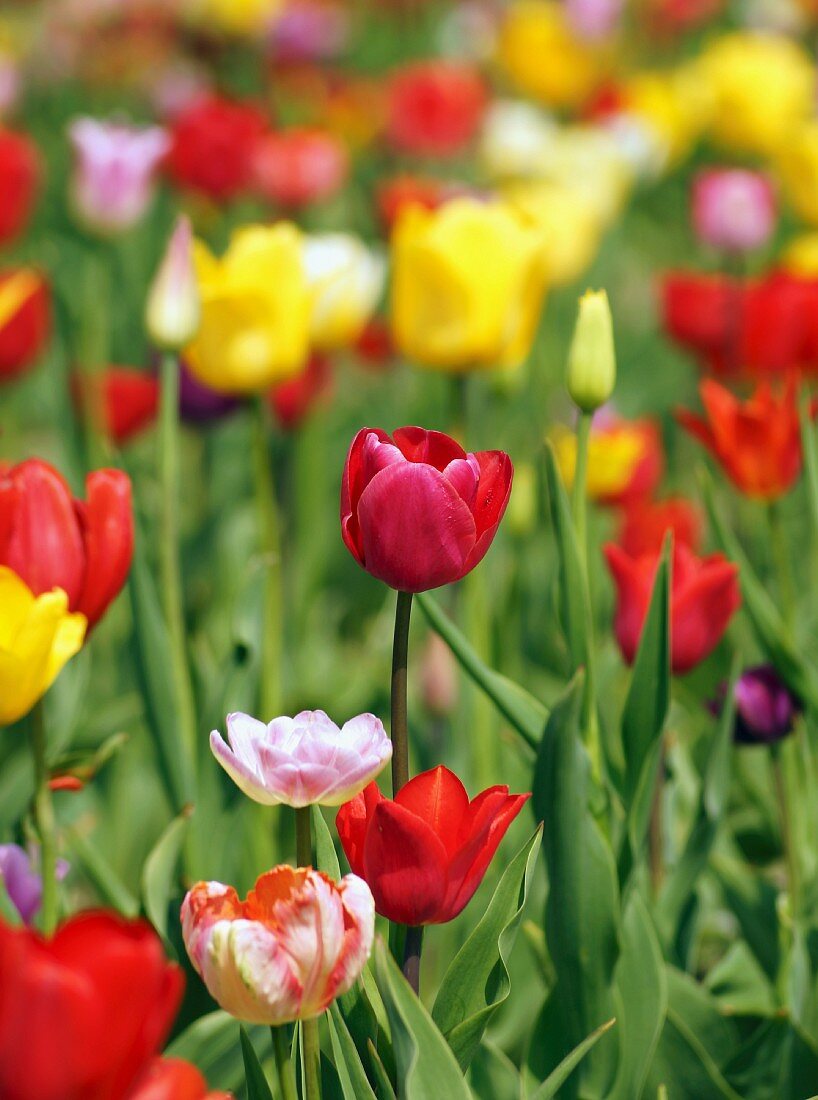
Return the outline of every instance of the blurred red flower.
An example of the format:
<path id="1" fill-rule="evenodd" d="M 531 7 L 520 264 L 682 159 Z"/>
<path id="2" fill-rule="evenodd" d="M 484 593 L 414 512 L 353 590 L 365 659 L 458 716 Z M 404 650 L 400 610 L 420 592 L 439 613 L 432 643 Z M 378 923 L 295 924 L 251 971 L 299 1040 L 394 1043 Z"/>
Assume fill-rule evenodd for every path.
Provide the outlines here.
<path id="1" fill-rule="evenodd" d="M 83 379 L 76 375 L 72 379 L 72 395 L 78 407 L 82 408 L 87 399 L 102 421 L 100 428 L 106 435 L 119 445 L 124 444 L 154 423 L 158 413 L 159 403 L 159 382 L 153 375 L 137 369 L 123 366 L 111 366 L 95 378 Z"/>
<path id="2" fill-rule="evenodd" d="M 196 1067 L 180 1059 L 172 1058 L 156 1058 L 134 1088 L 127 1095 L 127 1100 L 230 1100 L 230 1094 L 222 1092 L 210 1092 L 205 1079 Z"/>
<path id="3" fill-rule="evenodd" d="M 372 891 L 378 913 L 393 921 L 412 926 L 447 922 L 457 916 L 473 897 L 504 834 L 530 795 L 511 795 L 506 786 L 492 786 L 470 801 L 461 781 L 443 765 L 416 776 L 401 788 L 394 800 L 383 797 L 374 781 L 354 799 L 342 806 L 335 821 L 351 870 L 365 880 Z"/>
<path id="4" fill-rule="evenodd" d="M 270 391 L 269 398 L 270 407 L 281 426 L 287 430 L 297 429 L 319 400 L 330 389 L 332 382 L 332 370 L 329 358 L 319 353 L 313 353 L 304 371 L 295 377 L 279 384 Z"/>
<path id="5" fill-rule="evenodd" d="M 217 203 L 224 203 L 251 189 L 254 182 L 255 159 L 259 141 L 267 129 L 267 121 L 261 109 L 253 103 L 239 102 L 213 95 L 195 102 L 176 117 L 172 130 L 172 147 L 167 160 L 167 169 L 171 179 L 179 186 L 204 194 Z"/>
<path id="6" fill-rule="evenodd" d="M 22 268 L 17 270 L 0 272 L 0 382 L 17 377 L 33 365 L 43 351 L 51 333 L 51 296 L 48 284 L 42 276 L 32 269 Z"/>
<path id="7" fill-rule="evenodd" d="M 349 168 L 349 158 L 345 147 L 336 137 L 320 130 L 294 129 L 287 131 L 271 132 L 262 137 L 256 147 L 254 166 L 255 186 L 263 198 L 287 208 L 298 208 L 329 199 L 338 192 L 346 180 Z"/>
<path id="8" fill-rule="evenodd" d="M 386 132 L 390 144 L 401 152 L 424 157 L 450 157 L 462 152 L 475 136 L 487 103 L 487 93 L 483 80 L 476 70 L 466 65 L 442 60 L 426 60 L 412 63 L 394 71 L 388 84 Z"/>
<path id="9" fill-rule="evenodd" d="M 66 591 L 71 611 L 83 613 L 93 627 L 123 586 L 131 563 L 134 533 L 130 478 L 122 471 L 114 469 L 96 470 L 86 477 L 86 501 L 75 500 L 67 483 L 57 470 L 37 458 L 0 470 L 0 564 L 10 567 L 37 595 L 57 587 Z"/>
<path id="10" fill-rule="evenodd" d="M 435 178 L 407 174 L 403 174 L 381 180 L 378 185 L 376 199 L 378 211 L 385 226 L 390 229 L 406 206 L 417 205 L 431 211 L 457 195 L 470 193 L 467 185 Z"/>
<path id="11" fill-rule="evenodd" d="M 627 503 L 623 510 L 617 544 L 631 557 L 658 553 L 662 548 L 667 532 L 673 533 L 675 543 L 681 543 L 696 551 L 700 543 L 702 532 L 702 518 L 699 510 L 693 502 L 681 497 L 675 497 L 660 501 L 638 498 Z"/>
<path id="12" fill-rule="evenodd" d="M 2 199 L 0 206 L 0 244 L 7 244 L 21 234 L 28 224 L 35 201 L 39 176 L 39 158 L 36 146 L 27 135 L 0 129 L 0 192 Z"/>

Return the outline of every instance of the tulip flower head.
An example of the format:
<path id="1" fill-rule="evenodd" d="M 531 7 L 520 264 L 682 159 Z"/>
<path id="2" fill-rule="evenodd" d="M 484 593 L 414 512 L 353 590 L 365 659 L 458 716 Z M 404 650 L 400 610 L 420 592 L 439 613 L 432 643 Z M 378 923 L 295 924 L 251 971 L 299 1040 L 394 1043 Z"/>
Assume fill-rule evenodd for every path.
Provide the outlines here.
<path id="1" fill-rule="evenodd" d="M 793 730 L 795 722 L 802 710 L 802 705 L 789 690 L 772 665 L 763 665 L 747 669 L 739 678 L 734 688 L 735 710 L 734 740 L 741 744 L 774 744 L 790 734 Z"/>
<path id="2" fill-rule="evenodd" d="M 51 326 L 50 291 L 48 285 L 38 272 L 29 268 L 22 268 L 0 274 L 0 382 L 16 378 L 33 365 L 42 352 L 50 334 Z"/>
<path id="3" fill-rule="evenodd" d="M 295 129 L 265 134 L 259 141 L 256 148 L 254 163 L 255 186 L 264 198 L 288 209 L 297 209 L 328 200 L 339 191 L 345 182 L 349 171 L 349 156 L 343 143 L 334 135 L 317 130 Z"/>
<path id="4" fill-rule="evenodd" d="M 405 153 L 429 157 L 450 157 L 462 152 L 476 135 L 487 101 L 486 88 L 477 70 L 461 63 L 435 59 L 411 63 L 392 73 L 387 90 L 387 137 L 393 147 Z"/>
<path id="5" fill-rule="evenodd" d="M 192 231 L 189 218 L 182 216 L 178 220 L 168 244 L 164 258 L 151 287 L 146 307 L 146 329 L 155 346 L 163 350 L 179 351 L 196 337 L 201 320 L 201 305 L 192 252 Z"/>
<path id="6" fill-rule="evenodd" d="M 23 717 L 45 693 L 69 659 L 80 650 L 85 636 L 87 621 L 83 614 L 69 613 L 67 593 L 59 589 L 35 595 L 19 576 L 6 566 L 0 566 L 0 725 L 8 725 Z"/>
<path id="7" fill-rule="evenodd" d="M 737 567 L 720 554 L 700 558 L 684 544 L 675 544 L 673 550 L 670 603 L 671 664 L 673 673 L 686 673 L 706 658 L 720 641 L 732 617 L 741 604 Z M 614 629 L 623 658 L 630 664 L 635 658 L 649 606 L 661 551 L 632 558 L 616 544 L 606 544 L 604 553 L 617 590 L 617 600 Z"/>
<path id="8" fill-rule="evenodd" d="M 183 938 L 189 957 L 213 997 L 225 1011 L 244 1021 L 272 1026 L 319 1016 L 334 999 L 348 990 L 359 977 L 371 951 L 374 932 L 374 902 L 367 884 L 353 874 L 336 883 L 322 873 L 309 868 L 296 869 L 282 864 L 261 876 L 243 902 L 232 887 L 216 882 L 199 882 L 186 894 L 181 912 Z"/>
<path id="9" fill-rule="evenodd" d="M 125 583 L 132 557 L 134 532 L 130 479 L 122 470 L 104 469 L 92 472 L 86 480 L 86 501 L 75 500 L 67 483 L 55 469 L 39 459 L 31 459 L 0 471 L 0 563 L 17 573 L 36 596 L 56 588 L 62 589 L 71 611 L 81 613 L 93 627 Z"/>
<path id="10" fill-rule="evenodd" d="M 304 263 L 312 303 L 311 322 L 311 337 L 313 345 L 321 351 L 349 346 L 356 341 L 376 307 L 381 296 L 387 268 L 383 257 L 349 234 L 332 233 L 307 237 L 304 246 Z"/>
<path id="11" fill-rule="evenodd" d="M 176 185 L 204 196 L 218 204 L 224 204 L 250 191 L 254 183 L 256 154 L 259 141 L 267 128 L 267 121 L 261 110 L 253 103 L 237 102 L 212 94 L 195 101 L 175 118 L 172 133 L 172 145 L 167 164 L 169 175 Z"/>
<path id="12" fill-rule="evenodd" d="M 71 380 L 71 392 L 73 400 L 80 411 L 86 411 L 99 422 L 96 426 L 101 433 L 121 446 L 150 427 L 156 420 L 159 407 L 159 384 L 155 376 L 147 371 L 113 365 L 89 378 L 74 375 Z"/>
<path id="13" fill-rule="evenodd" d="M 614 346 L 612 318 L 606 292 L 587 292 L 580 300 L 579 312 L 569 353 L 567 387 L 572 400 L 584 413 L 592 413 L 608 401 L 613 393 L 616 377 L 616 362 Z"/>
<path id="14" fill-rule="evenodd" d="M 775 230 L 776 204 L 774 191 L 768 179 L 759 173 L 739 169 L 705 170 L 694 181 L 692 197 L 692 214 L 695 231 L 702 242 L 716 249 L 735 254 L 749 252 L 766 244 Z"/>
<path id="15" fill-rule="evenodd" d="M 40 910 L 42 901 L 42 877 L 39 871 L 38 853 L 36 849 L 29 851 L 15 844 L 2 844 L 0 850 L 0 889 L 4 889 L 24 924 L 31 927 Z M 69 864 L 64 860 L 58 860 L 56 869 L 58 880 L 63 879 L 69 870 Z"/>
<path id="16" fill-rule="evenodd" d="M 232 1100 L 231 1095 L 224 1092 L 210 1091 L 204 1077 L 198 1069 L 190 1063 L 178 1058 L 156 1057 L 148 1069 L 139 1079 L 135 1087 L 129 1091 L 126 1100 Z"/>
<path id="17" fill-rule="evenodd" d="M 3 201 L 0 205 L 0 244 L 7 244 L 19 236 L 27 226 L 34 206 L 40 169 L 37 148 L 27 135 L 0 128 L 0 192 L 3 196 Z"/>
<path id="18" fill-rule="evenodd" d="M 490 546 L 506 508 L 511 490 L 513 468 L 509 456 L 500 450 L 466 454 L 456 441 L 444 434 L 415 427 L 398 428 L 391 437 L 379 429 L 362 428 L 353 441 L 345 465 L 341 495 L 342 539 L 361 567 L 391 587 L 406 592 L 423 592 L 461 579 L 481 561 Z"/>
<path id="19" fill-rule="evenodd" d="M 470 801 L 461 781 L 443 765 L 413 777 L 392 800 L 383 797 L 374 783 L 339 810 L 336 823 L 341 842 L 354 873 L 365 879 L 373 893 L 377 912 L 393 921 L 413 926 L 446 922 L 457 916 L 473 897 L 502 838 L 530 795 L 510 795 L 506 786 L 491 787 Z"/>
<path id="20" fill-rule="evenodd" d="M 676 544 L 683 544 L 697 552 L 702 536 L 702 517 L 698 508 L 690 501 L 681 497 L 673 497 L 658 501 L 639 498 L 625 504 L 617 538 L 618 545 L 631 557 L 659 554 L 668 532 L 672 532 Z"/>
<path id="21" fill-rule="evenodd" d="M 622 15 L 624 0 L 566 0 L 566 13 L 571 26 L 580 37 L 589 41 L 607 38 L 616 30 Z"/>
<path id="22" fill-rule="evenodd" d="M 74 211 L 82 224 L 92 231 L 103 235 L 118 234 L 135 226 L 144 216 L 153 197 L 153 185 L 158 166 L 170 148 L 170 140 L 166 132 L 157 126 L 144 128 L 81 117 L 72 123 L 69 134 L 76 156 L 76 162 L 71 194 Z"/>
<path id="23" fill-rule="evenodd" d="M 392 745 L 380 720 L 370 714 L 359 715 L 339 727 L 321 710 L 301 712 L 294 717 L 278 717 L 266 725 L 246 714 L 234 713 L 227 716 L 228 745 L 217 731 L 211 732 L 210 745 L 217 760 L 245 794 L 257 802 L 268 805 L 284 804 L 296 808 L 317 804 L 338 806 L 356 795 L 381 772 L 392 757 Z"/>
<path id="24" fill-rule="evenodd" d="M 587 482 L 588 496 L 600 504 L 617 505 L 648 496 L 653 492 L 661 479 L 664 462 L 661 439 L 657 425 L 648 419 L 628 421 L 604 409 L 593 420 L 589 444 Z M 575 473 L 577 441 L 575 433 L 562 426 L 558 426 L 550 432 L 549 437 L 562 478 L 568 489 L 572 487 Z"/>

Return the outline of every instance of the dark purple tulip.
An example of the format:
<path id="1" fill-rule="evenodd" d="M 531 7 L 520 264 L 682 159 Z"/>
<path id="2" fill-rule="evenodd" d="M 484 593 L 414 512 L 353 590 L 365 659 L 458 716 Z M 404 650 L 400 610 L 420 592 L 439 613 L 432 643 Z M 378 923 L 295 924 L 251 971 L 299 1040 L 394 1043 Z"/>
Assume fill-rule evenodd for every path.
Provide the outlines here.
<path id="1" fill-rule="evenodd" d="M 776 671 L 770 664 L 747 669 L 736 682 L 735 693 L 736 714 L 733 740 L 741 744 L 772 744 L 782 739 L 792 732 L 795 720 L 801 710 L 800 703 L 785 685 Z"/>
<path id="2" fill-rule="evenodd" d="M 240 403 L 234 398 L 217 392 L 198 381 L 182 362 L 180 370 L 180 416 L 186 421 L 196 423 L 205 423 L 223 418 L 235 410 Z"/>

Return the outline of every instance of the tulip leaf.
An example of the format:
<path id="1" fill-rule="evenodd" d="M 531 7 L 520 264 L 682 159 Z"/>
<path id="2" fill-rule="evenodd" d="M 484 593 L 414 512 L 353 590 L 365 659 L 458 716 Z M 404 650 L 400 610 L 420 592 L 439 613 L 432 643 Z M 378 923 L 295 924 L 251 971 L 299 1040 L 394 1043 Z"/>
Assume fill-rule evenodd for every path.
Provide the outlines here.
<path id="1" fill-rule="evenodd" d="M 337 1003 L 333 1003 L 326 1017 L 329 1031 L 335 1067 L 338 1075 L 344 1100 L 376 1100 L 376 1095 L 369 1082 L 357 1050 Z"/>
<path id="2" fill-rule="evenodd" d="M 431 1016 L 446 1038 L 463 1070 L 467 1069 L 477 1049 L 490 1018 L 509 995 L 511 983 L 506 963 L 514 943 L 542 839 L 542 827 L 540 825 L 505 870 L 486 910 L 476 927 L 446 970 Z"/>
<path id="3" fill-rule="evenodd" d="M 372 1040 L 367 1040 L 367 1048 L 373 1072 L 373 1076 L 376 1078 L 377 1090 L 383 1100 L 397 1100 L 395 1092 L 379 1052 Z"/>
<path id="4" fill-rule="evenodd" d="M 180 1035 L 174 1039 L 165 1052 L 166 1056 L 178 1058 L 194 1063 L 215 1087 L 238 1092 L 244 1084 L 245 1075 L 240 1044 L 236 1041 L 238 1024 L 235 1018 L 220 1009 L 195 1019 Z M 259 1042 L 269 1035 L 269 1029 L 253 1026 L 247 1032 Z"/>
<path id="5" fill-rule="evenodd" d="M 148 856 L 143 869 L 142 880 L 142 894 L 145 911 L 149 919 L 162 938 L 168 951 L 176 954 L 168 935 L 168 908 L 174 892 L 174 877 L 178 868 L 189 823 L 190 811 L 186 810 L 168 825 Z"/>
<path id="6" fill-rule="evenodd" d="M 75 826 L 70 826 L 65 830 L 71 846 L 72 857 L 77 860 L 104 902 L 126 917 L 134 918 L 139 914 L 140 906 L 138 899 L 134 896 L 90 838 L 86 836 Z"/>
<path id="7" fill-rule="evenodd" d="M 398 1079 L 401 1083 L 401 1100 L 427 1100 L 431 1097 L 439 1096 L 451 1100 L 473 1100 L 455 1056 L 430 1016 L 401 973 L 382 940 L 378 940 L 375 951 L 375 969 L 376 979 L 389 1017 Z"/>
<path id="8" fill-rule="evenodd" d="M 331 834 L 319 805 L 313 805 L 312 810 L 312 822 L 315 841 L 315 853 L 317 869 L 322 871 L 336 882 L 342 877 L 338 858 Z"/>
<path id="9" fill-rule="evenodd" d="M 549 999 L 549 1014 L 555 1014 L 560 1047 L 550 1053 L 557 1058 L 549 1064 L 537 1066 L 537 1070 L 546 1072 L 605 1021 L 614 1017 L 613 977 L 619 951 L 619 888 L 612 849 L 588 806 L 591 793 L 590 761 L 579 731 L 585 677 L 578 672 L 552 710 L 538 753 L 533 783 L 534 815 L 544 821 L 543 849 L 549 876 L 549 889 L 545 917 L 546 938 L 557 981 Z M 616 1045 L 605 1042 L 582 1067 L 583 1083 L 592 1091 L 606 1092 L 613 1079 Z M 536 1060 L 543 1052 L 531 1049 Z"/>
<path id="10" fill-rule="evenodd" d="M 615 1025 L 616 1021 L 614 1017 L 601 1025 L 581 1042 L 566 1056 L 549 1076 L 530 1096 L 530 1100 L 552 1100 L 588 1052 L 594 1047 L 601 1037 Z"/>
<path id="11" fill-rule="evenodd" d="M 245 1071 L 247 1094 L 248 1100 L 273 1100 L 272 1092 L 252 1043 L 244 1027 L 240 1026 L 240 1039 Z"/>
<path id="12" fill-rule="evenodd" d="M 818 541 L 818 446 L 815 429 L 812 418 L 811 411 L 813 400 L 810 394 L 805 392 L 802 396 L 799 407 L 799 417 L 805 475 L 808 493 L 807 497 L 809 505 L 813 529 L 813 539 Z"/>
<path id="13" fill-rule="evenodd" d="M 502 715 L 531 747 L 537 747 L 549 712 L 542 703 L 520 686 L 486 665 L 466 638 L 428 593 L 423 593 L 414 597 L 431 626 L 449 646 L 463 669 L 494 704 Z"/>

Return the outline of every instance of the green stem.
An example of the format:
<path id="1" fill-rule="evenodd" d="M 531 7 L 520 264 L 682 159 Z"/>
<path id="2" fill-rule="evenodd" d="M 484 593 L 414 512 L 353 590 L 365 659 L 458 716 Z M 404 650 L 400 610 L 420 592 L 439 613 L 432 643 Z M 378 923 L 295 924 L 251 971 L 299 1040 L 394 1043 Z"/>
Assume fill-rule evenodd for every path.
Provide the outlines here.
<path id="1" fill-rule="evenodd" d="M 287 1026 L 275 1026 L 271 1028 L 277 1073 L 282 1100 L 298 1100 L 293 1070 L 290 1058 L 289 1044 L 287 1038 Z"/>
<path id="2" fill-rule="evenodd" d="M 319 1100 L 321 1095 L 320 1080 L 320 1044 L 317 1018 L 301 1020 L 301 1028 L 304 1074 L 304 1092 L 305 1100 Z M 313 865 L 311 826 L 311 808 L 308 806 L 295 809 L 296 831 L 297 863 L 299 867 L 309 867 Z"/>
<path id="3" fill-rule="evenodd" d="M 179 507 L 179 434 L 178 419 L 179 397 L 179 370 L 176 355 L 167 351 L 161 360 L 159 455 L 161 498 L 160 525 L 160 569 L 162 608 L 169 635 L 173 683 L 179 730 L 185 761 L 185 797 L 188 802 L 194 797 L 193 787 L 196 768 L 196 713 L 187 652 L 179 550 L 178 511 Z"/>
<path id="4" fill-rule="evenodd" d="M 578 543 L 583 560 L 587 562 L 587 480 L 588 458 L 592 414 L 581 412 L 577 428 L 577 445 L 572 497 L 572 508 Z"/>
<path id="5" fill-rule="evenodd" d="M 791 918 L 795 922 L 800 914 L 801 879 L 786 782 L 784 777 L 779 746 L 774 744 L 771 748 L 771 759 L 776 796 L 779 808 L 782 845 L 787 871 Z"/>
<path id="6" fill-rule="evenodd" d="M 31 713 L 31 727 L 30 742 L 33 761 L 35 786 L 34 805 L 35 818 L 40 844 L 40 865 L 42 884 L 41 926 L 45 936 L 50 937 L 56 929 L 58 912 L 56 857 L 55 818 L 46 757 L 46 736 L 43 705 L 41 701 L 36 704 Z"/>
<path id="7" fill-rule="evenodd" d="M 779 594 L 786 623 L 791 630 L 794 624 L 795 600 L 795 588 L 791 564 L 779 501 L 775 500 L 769 502 L 767 510 L 771 542 L 778 582 Z"/>
<path id="8" fill-rule="evenodd" d="M 393 745 L 392 766 L 393 798 L 409 779 L 409 757 L 407 703 L 407 676 L 409 631 L 412 603 L 412 593 L 398 591 L 397 597 L 393 649 L 391 688 L 391 737 Z"/>
<path id="9" fill-rule="evenodd" d="M 263 720 L 268 721 L 279 714 L 281 691 L 281 668 L 282 592 L 280 527 L 268 440 L 269 413 L 263 395 L 254 400 L 254 439 L 255 489 L 259 537 L 264 573 L 264 585 L 262 609 L 261 667 L 259 701 Z"/>
<path id="10" fill-rule="evenodd" d="M 423 937 L 423 926 L 407 926 L 404 946 L 403 973 L 416 995 L 419 995 L 420 971 L 420 965 Z"/>

